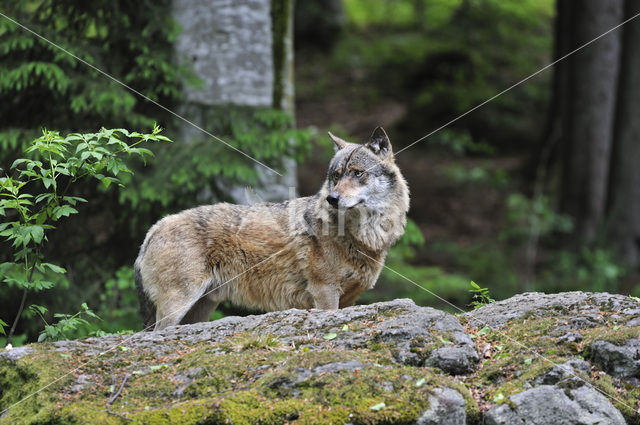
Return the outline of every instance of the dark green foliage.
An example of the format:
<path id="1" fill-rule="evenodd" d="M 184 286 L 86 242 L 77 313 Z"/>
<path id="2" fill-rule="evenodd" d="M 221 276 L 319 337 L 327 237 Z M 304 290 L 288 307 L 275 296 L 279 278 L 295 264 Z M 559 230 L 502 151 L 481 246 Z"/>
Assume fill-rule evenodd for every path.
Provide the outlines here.
<path id="1" fill-rule="evenodd" d="M 345 6 L 348 19 L 353 28 L 337 45 L 334 52 L 338 66 L 360 76 L 355 82 L 364 85 L 362 94 L 371 97 L 364 102 L 390 97 L 408 105 L 408 112 L 398 127 L 410 142 L 483 102 L 548 63 L 552 41 L 551 21 L 554 2 L 534 0 L 507 2 L 496 0 L 446 0 L 442 1 L 410 0 L 372 2 L 365 0 L 345 0 Z M 467 130 L 475 140 L 511 149 L 538 142 L 540 127 L 538 118 L 547 105 L 548 94 L 546 87 L 550 74 L 544 74 L 505 96 L 499 98 L 449 128 Z M 438 133 L 433 139 L 444 137 Z"/>
<path id="2" fill-rule="evenodd" d="M 138 178 L 121 173 L 117 177 L 128 188 L 119 192 L 107 190 L 111 177 L 105 177 L 102 186 L 78 182 L 70 191 L 70 197 L 81 193 L 89 203 L 74 207 L 80 214 L 64 221 L 51 236 L 40 254 L 69 271 L 65 276 L 48 278 L 57 285 L 45 294 L 30 294 L 30 302 L 47 306 L 49 312 L 68 311 L 85 302 L 107 320 L 109 331 L 137 328 L 137 301 L 128 271 L 148 227 L 163 215 L 217 199 L 225 201 L 228 186 L 260 184 L 254 162 L 203 133 L 185 131 L 186 125 L 165 111 L 80 61 L 84 61 L 164 106 L 174 110 L 179 104 L 184 84 L 200 84 L 188 71 L 173 62 L 173 42 L 180 29 L 171 17 L 171 1 L 139 2 L 113 0 L 58 2 L 51 0 L 3 2 L 2 12 L 74 55 L 77 59 L 7 20 L 0 17 L 0 96 L 4 101 L 0 105 L 0 168 L 7 170 L 44 126 L 66 132 L 87 132 L 102 127 L 149 128 L 159 121 L 176 143 L 159 149 L 155 158 L 143 167 L 143 161 L 126 163 Z M 298 158 L 304 154 L 309 133 L 292 129 L 292 117 L 278 110 L 224 106 L 181 111 L 189 116 L 200 115 L 203 128 L 251 156 L 281 172 L 283 155 Z M 33 311 L 25 311 L 25 320 L 17 330 L 35 340 L 42 323 Z M 16 312 L 20 293 L 10 288 L 0 294 L 0 310 L 10 316 Z M 0 263 L 10 260 L 10 252 L 3 248 L 0 252 Z M 19 237 L 39 237 L 38 230 Z M 72 211 L 60 209 L 57 214 L 64 217 Z"/>
<path id="3" fill-rule="evenodd" d="M 261 166 L 201 132 L 186 143 L 178 143 L 165 146 L 157 152 L 157 158 L 152 167 L 139 170 L 134 181 L 121 195 L 121 203 L 129 203 L 139 212 L 161 208 L 168 212 L 191 205 L 206 192 L 221 200 L 227 200 L 228 186 L 233 182 L 241 182 L 251 185 L 259 184 L 257 171 Z M 309 150 L 309 133 L 305 130 L 292 129 L 292 117 L 280 111 L 227 105 L 218 107 L 210 107 L 198 111 L 206 125 L 207 130 L 259 161 L 269 164 L 281 172 L 279 165 L 283 155 L 300 160 Z M 261 169 L 263 173 L 272 174 L 267 169 Z"/>
<path id="4" fill-rule="evenodd" d="M 5 101 L 0 106 L 0 143 L 3 161 L 8 155 L 7 148 L 15 155 L 19 150 L 17 136 L 22 132 L 33 132 L 42 127 L 79 131 L 99 127 L 151 127 L 163 115 L 156 107 L 143 102 L 127 89 L 92 69 L 56 47 L 3 18 L 0 22 L 0 94 Z M 166 12 L 170 2 L 166 0 L 159 2 L 95 1 L 56 2 L 52 0 L 26 1 L 3 2 L 3 13 L 81 59 L 168 107 L 179 98 L 183 71 L 171 63 L 171 41 L 179 30 Z"/>
<path id="5" fill-rule="evenodd" d="M 38 342 L 47 341 L 54 341 L 89 335 L 101 336 L 106 333 L 100 330 L 100 326 L 86 319 L 92 319 L 96 321 L 102 320 L 88 307 L 86 303 L 81 303 L 81 310 L 72 315 L 68 314 L 54 313 L 53 317 L 57 322 L 49 324 L 43 315 L 48 311 L 43 306 L 31 305 L 29 309 L 40 317 L 45 324 L 44 330 L 40 334 L 38 338 Z"/>
<path id="6" fill-rule="evenodd" d="M 11 248 L 6 262 L 0 263 L 3 284 L 20 291 L 22 295 L 20 304 L 13 320 L 18 323 L 28 294 L 53 288 L 67 271 L 63 268 L 45 261 L 44 250 L 49 241 L 49 235 L 60 220 L 78 213 L 77 207 L 87 199 L 70 193 L 70 189 L 75 190 L 78 183 L 89 180 L 97 180 L 107 189 L 113 183 L 122 186 L 119 176 L 132 172 L 121 157 L 139 156 L 143 158 L 152 155 L 151 151 L 138 145 L 147 142 L 170 141 L 160 134 L 161 129 L 156 126 L 151 134 L 143 134 L 122 129 L 109 130 L 103 129 L 97 133 L 80 134 L 76 133 L 63 137 L 56 132 L 44 131 L 41 137 L 33 141 L 25 151 L 25 156 L 14 161 L 6 175 L 0 178 L 0 214 L 3 218 L 0 228 L 0 235 Z M 69 336 L 69 331 L 77 331 L 79 327 L 86 327 L 89 323 L 80 316 L 95 317 L 93 313 L 84 302 L 81 312 L 75 315 L 53 314 L 60 322 L 50 325 L 45 318 L 47 308 L 34 304 L 27 310 L 43 319 L 46 326 L 39 339 L 55 339 Z M 13 333 L 13 328 L 8 335 L 8 341 Z"/>
<path id="7" fill-rule="evenodd" d="M 64 132 L 81 132 L 94 131 L 102 126 L 126 128 L 151 128 L 156 121 L 169 124 L 168 116 L 162 110 L 143 100 L 119 84 L 79 61 L 84 61 L 170 108 L 179 98 L 182 83 L 187 77 L 184 71 L 171 63 L 171 42 L 179 30 L 168 14 L 169 2 L 132 2 L 111 0 L 58 2 L 50 0 L 2 2 L 2 12 L 55 44 L 51 44 L 5 19 L 0 17 L 0 118 L 0 168 L 6 171 L 43 128 L 54 128 Z M 103 291 L 99 286 L 124 259 L 111 257 L 107 246 L 114 241 L 103 231 L 96 235 L 96 226 L 116 231 L 114 226 L 104 219 L 104 212 L 118 211 L 118 194 L 93 185 L 80 182 L 69 191 L 71 196 L 81 193 L 91 203 L 74 207 L 82 210 L 82 214 L 64 222 L 50 238 L 50 243 L 41 253 L 52 262 L 62 265 L 69 273 L 63 277 L 49 277 L 50 282 L 58 278 L 57 287 L 45 295 L 33 294 L 29 301 L 49 306 L 49 311 L 70 311 L 86 300 L 95 308 L 94 295 Z M 16 313 L 20 293 L 10 288 L 0 294 L 0 311 L 10 316 Z M 26 311 L 25 320 L 18 329 L 19 333 L 27 332 L 33 340 L 41 327 L 40 319 Z M 0 252 L 0 262 L 9 260 L 11 254 L 3 248 Z M 56 45 L 76 56 L 79 60 L 59 49 Z M 69 214 L 62 208 L 59 213 Z M 134 247 L 138 242 L 128 242 Z"/>

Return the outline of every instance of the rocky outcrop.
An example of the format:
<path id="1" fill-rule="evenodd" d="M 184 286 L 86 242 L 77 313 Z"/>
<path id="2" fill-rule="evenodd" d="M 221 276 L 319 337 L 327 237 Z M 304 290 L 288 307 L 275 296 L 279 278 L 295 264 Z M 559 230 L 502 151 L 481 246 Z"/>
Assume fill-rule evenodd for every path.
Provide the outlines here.
<path id="1" fill-rule="evenodd" d="M 485 425 L 539 424 L 570 425 L 595 424 L 622 425 L 626 423 L 620 412 L 609 402 L 607 398 L 592 388 L 584 385 L 577 388 L 564 390 L 555 386 L 544 385 L 521 392 L 509 397 L 509 402 L 493 408 L 486 413 Z"/>
<path id="2" fill-rule="evenodd" d="M 213 322 L 169 328 L 161 331 L 25 346 L 0 353 L 0 424 L 85 423 L 88 417 L 94 423 L 243 424 L 262 423 L 411 423 L 435 425 L 480 424 L 640 424 L 638 349 L 640 304 L 632 298 L 616 295 L 575 292 L 560 294 L 522 294 L 458 316 L 403 300 L 354 307 L 336 311 L 292 310 L 245 317 L 229 317 Z"/>

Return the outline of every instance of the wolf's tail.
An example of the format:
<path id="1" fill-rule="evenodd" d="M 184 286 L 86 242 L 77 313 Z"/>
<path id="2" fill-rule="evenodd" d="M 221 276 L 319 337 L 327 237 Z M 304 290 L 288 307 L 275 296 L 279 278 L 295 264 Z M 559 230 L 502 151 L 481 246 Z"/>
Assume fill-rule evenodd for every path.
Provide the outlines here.
<path id="1" fill-rule="evenodd" d="M 144 330 L 151 331 L 155 322 L 156 311 L 156 307 L 144 290 L 140 269 L 136 261 L 134 268 L 134 278 L 139 300 L 140 304 L 140 310 L 142 318 L 143 318 Z"/>

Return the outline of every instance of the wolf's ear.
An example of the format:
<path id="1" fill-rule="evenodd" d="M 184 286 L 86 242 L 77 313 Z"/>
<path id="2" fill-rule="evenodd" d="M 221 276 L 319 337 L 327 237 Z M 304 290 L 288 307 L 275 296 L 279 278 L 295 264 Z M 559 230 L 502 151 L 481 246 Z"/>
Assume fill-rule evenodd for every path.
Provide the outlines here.
<path id="1" fill-rule="evenodd" d="M 335 150 L 337 151 L 346 147 L 347 143 L 346 141 L 334 135 L 330 132 L 328 132 L 329 137 L 331 138 L 335 145 Z"/>
<path id="2" fill-rule="evenodd" d="M 384 157 L 392 156 L 392 149 L 391 144 L 388 137 L 386 133 L 382 127 L 377 127 L 373 132 L 369 140 L 365 145 L 367 147 L 375 154 Z"/>

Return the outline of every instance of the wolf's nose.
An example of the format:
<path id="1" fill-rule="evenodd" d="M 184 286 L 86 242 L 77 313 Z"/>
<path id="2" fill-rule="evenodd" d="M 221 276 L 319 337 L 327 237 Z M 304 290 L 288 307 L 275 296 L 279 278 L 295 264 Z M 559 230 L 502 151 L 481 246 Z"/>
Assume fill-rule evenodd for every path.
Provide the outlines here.
<path id="1" fill-rule="evenodd" d="M 334 207 L 334 208 L 338 208 L 339 194 L 335 192 L 333 192 L 329 194 L 326 199 L 328 203 Z"/>

